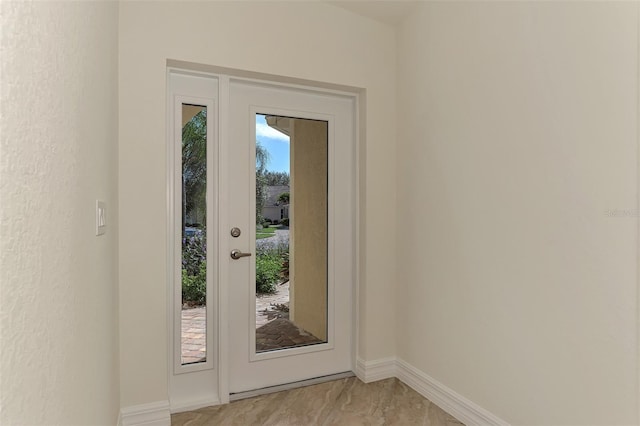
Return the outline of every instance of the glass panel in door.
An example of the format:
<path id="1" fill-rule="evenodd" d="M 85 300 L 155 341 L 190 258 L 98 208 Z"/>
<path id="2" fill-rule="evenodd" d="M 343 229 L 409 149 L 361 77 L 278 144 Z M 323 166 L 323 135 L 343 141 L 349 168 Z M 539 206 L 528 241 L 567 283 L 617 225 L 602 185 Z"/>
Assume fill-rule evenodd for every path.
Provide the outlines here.
<path id="1" fill-rule="evenodd" d="M 206 225 L 207 207 L 206 198 L 207 176 L 207 107 L 202 105 L 182 104 L 182 249 L 182 269 L 181 273 L 182 287 L 181 344 L 181 364 L 186 365 L 207 362 L 206 344 L 206 278 L 207 274 Z"/>
<path id="2" fill-rule="evenodd" d="M 327 343 L 327 266 L 328 122 L 324 121 L 256 113 L 256 283 L 256 327 L 255 331 L 256 353 Z"/>

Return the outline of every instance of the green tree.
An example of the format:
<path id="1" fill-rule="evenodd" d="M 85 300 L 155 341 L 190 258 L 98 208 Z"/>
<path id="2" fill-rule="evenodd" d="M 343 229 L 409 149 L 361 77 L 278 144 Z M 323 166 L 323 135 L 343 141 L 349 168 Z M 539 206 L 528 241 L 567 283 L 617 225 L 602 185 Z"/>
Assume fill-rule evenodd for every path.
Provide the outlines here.
<path id="1" fill-rule="evenodd" d="M 206 183 L 207 164 L 206 160 L 207 146 L 206 142 L 207 132 L 206 122 L 207 118 L 207 111 L 205 107 L 182 127 L 182 233 L 183 237 L 182 250 L 182 301 L 198 305 L 205 303 L 206 293 L 206 236 L 204 232 L 185 239 L 186 218 L 206 224 Z"/>
<path id="2" fill-rule="evenodd" d="M 278 201 L 279 201 L 283 204 L 289 204 L 290 198 L 290 193 L 288 192 L 283 192 L 285 193 L 281 193 L 278 197 Z"/>
<path id="3" fill-rule="evenodd" d="M 282 172 L 266 171 L 265 176 L 267 181 L 267 185 L 272 186 L 280 185 L 284 186 L 288 186 L 290 183 L 290 177 L 288 173 Z"/>
<path id="4" fill-rule="evenodd" d="M 206 173 L 207 169 L 206 158 L 206 140 L 207 130 L 206 126 L 207 112 L 206 108 L 194 116 L 190 121 L 186 123 L 182 130 L 182 158 L 183 208 L 182 223 L 183 233 L 186 226 L 186 217 L 196 217 L 201 219 L 203 224 L 206 223 Z"/>
<path id="5" fill-rule="evenodd" d="M 266 148 L 264 148 L 256 139 L 256 224 L 261 224 L 264 220 L 262 213 L 267 194 L 266 193 L 267 180 L 266 175 L 267 171 L 266 168 L 270 159 L 270 155 Z"/>

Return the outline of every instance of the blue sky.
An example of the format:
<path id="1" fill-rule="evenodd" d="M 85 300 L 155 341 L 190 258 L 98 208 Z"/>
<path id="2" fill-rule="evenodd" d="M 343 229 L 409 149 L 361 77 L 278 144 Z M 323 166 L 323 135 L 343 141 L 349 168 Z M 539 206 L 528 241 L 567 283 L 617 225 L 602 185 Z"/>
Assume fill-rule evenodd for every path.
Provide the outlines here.
<path id="1" fill-rule="evenodd" d="M 264 115 L 256 114 L 256 138 L 262 146 L 266 148 L 270 155 L 270 160 L 267 166 L 267 170 L 279 172 L 284 172 L 289 173 L 290 163 L 290 144 L 289 137 L 282 133 L 268 126 L 266 123 Z"/>

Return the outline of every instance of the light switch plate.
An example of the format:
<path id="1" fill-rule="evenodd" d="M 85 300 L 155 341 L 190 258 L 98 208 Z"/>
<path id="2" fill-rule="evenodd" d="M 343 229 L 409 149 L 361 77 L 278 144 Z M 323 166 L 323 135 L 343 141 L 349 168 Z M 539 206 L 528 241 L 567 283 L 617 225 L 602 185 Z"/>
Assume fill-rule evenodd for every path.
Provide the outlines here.
<path id="1" fill-rule="evenodd" d="M 96 200 L 96 236 L 105 234 L 106 230 L 106 204 L 104 201 Z"/>

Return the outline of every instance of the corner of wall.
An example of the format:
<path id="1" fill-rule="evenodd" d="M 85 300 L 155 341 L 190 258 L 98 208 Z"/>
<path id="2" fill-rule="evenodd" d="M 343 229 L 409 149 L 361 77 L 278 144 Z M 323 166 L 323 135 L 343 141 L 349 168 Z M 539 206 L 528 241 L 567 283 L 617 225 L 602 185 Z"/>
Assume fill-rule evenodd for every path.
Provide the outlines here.
<path id="1" fill-rule="evenodd" d="M 401 359 L 392 357 L 371 361 L 357 360 L 356 375 L 362 382 L 369 383 L 390 378 L 396 378 L 445 411 L 467 425 L 498 426 L 510 426 L 507 422 L 446 386 L 412 365 Z"/>
<path id="2" fill-rule="evenodd" d="M 127 407 L 121 409 L 118 422 L 118 426 L 171 426 L 171 416 L 169 402 L 167 401 L 158 401 L 156 402 Z"/>
<path id="3" fill-rule="evenodd" d="M 637 320 L 637 327 L 636 358 L 638 361 L 636 374 L 637 378 L 636 394 L 637 406 L 637 423 L 640 424 L 640 2 L 636 2 L 636 15 L 637 13 L 636 26 L 637 52 L 636 59 L 636 72 L 637 76 L 636 89 L 636 132 L 637 166 L 636 165 L 637 176 L 636 180 L 638 193 L 637 198 L 636 212 L 638 213 L 637 218 L 637 255 L 636 253 L 637 265 L 636 275 L 637 281 L 637 300 L 636 304 Z"/>

